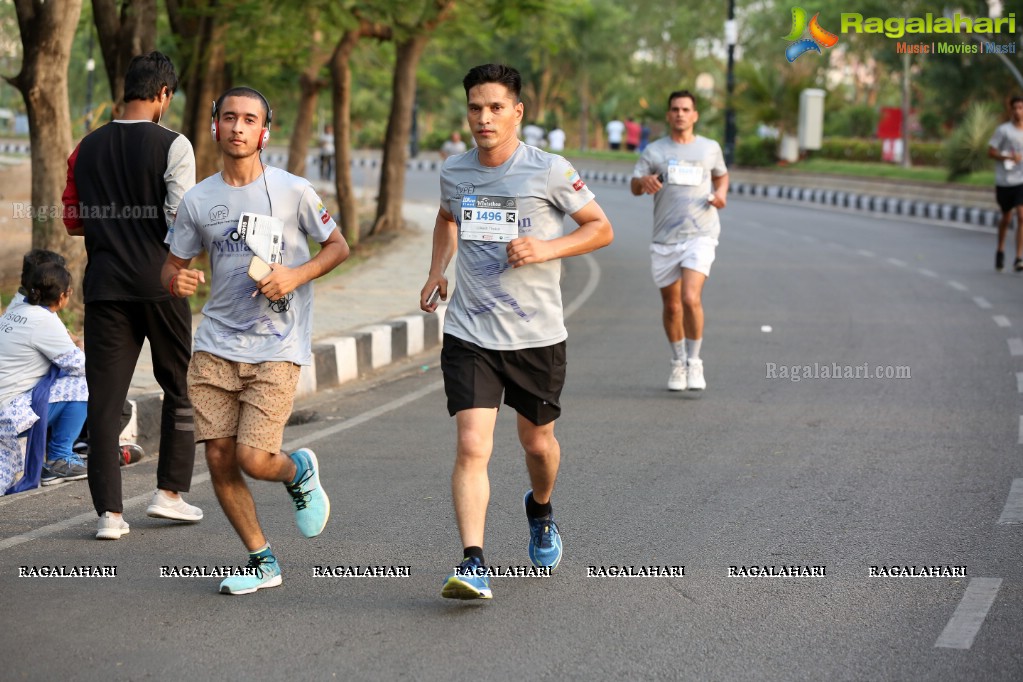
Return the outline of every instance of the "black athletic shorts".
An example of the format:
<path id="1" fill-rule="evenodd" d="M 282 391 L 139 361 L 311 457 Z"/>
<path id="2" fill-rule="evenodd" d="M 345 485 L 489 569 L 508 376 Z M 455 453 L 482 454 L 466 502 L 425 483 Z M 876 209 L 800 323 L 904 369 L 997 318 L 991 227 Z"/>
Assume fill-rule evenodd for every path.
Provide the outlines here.
<path id="1" fill-rule="evenodd" d="M 1023 205 L 1023 184 L 1011 186 L 996 186 L 996 200 L 1002 212 L 1005 213 L 1011 211 L 1018 206 Z"/>
<path id="2" fill-rule="evenodd" d="M 535 425 L 544 425 L 556 420 L 561 414 L 560 397 L 566 374 L 566 341 L 544 347 L 505 351 L 490 350 L 450 335 L 444 334 L 441 361 L 449 414 L 453 416 L 461 410 L 473 408 L 499 408 L 504 393 L 504 403 Z"/>

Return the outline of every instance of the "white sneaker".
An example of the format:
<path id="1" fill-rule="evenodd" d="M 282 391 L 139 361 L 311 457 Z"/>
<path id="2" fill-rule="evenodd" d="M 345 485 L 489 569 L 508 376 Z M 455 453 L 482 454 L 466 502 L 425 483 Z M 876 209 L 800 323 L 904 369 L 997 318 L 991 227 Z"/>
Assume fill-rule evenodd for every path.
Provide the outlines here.
<path id="1" fill-rule="evenodd" d="M 130 529 L 128 523 L 124 521 L 122 517 L 116 516 L 110 512 L 106 512 L 99 518 L 96 539 L 103 540 L 116 540 L 129 533 Z"/>
<path id="2" fill-rule="evenodd" d="M 199 522 L 203 517 L 202 509 L 187 503 L 180 497 L 176 499 L 170 497 L 161 490 L 157 490 L 146 512 L 148 516 L 153 517 L 193 523 Z"/>
<path id="3" fill-rule="evenodd" d="M 684 391 L 687 387 L 687 380 L 686 365 L 685 361 L 679 360 L 671 360 L 671 372 L 668 381 L 667 388 L 671 391 Z"/>
<path id="4" fill-rule="evenodd" d="M 690 359 L 688 362 L 687 376 L 688 390 L 702 390 L 706 389 L 706 382 L 704 378 L 702 360 L 698 359 Z"/>

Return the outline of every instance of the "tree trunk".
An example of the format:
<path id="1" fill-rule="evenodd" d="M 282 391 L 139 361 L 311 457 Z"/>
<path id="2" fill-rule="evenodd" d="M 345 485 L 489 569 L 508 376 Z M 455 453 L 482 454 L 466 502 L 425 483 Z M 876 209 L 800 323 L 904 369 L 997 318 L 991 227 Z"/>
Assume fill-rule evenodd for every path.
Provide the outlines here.
<path id="1" fill-rule="evenodd" d="M 95 24 L 110 90 L 111 99 L 114 104 L 111 113 L 113 119 L 120 114 L 123 103 L 124 76 L 132 58 L 140 54 L 147 54 L 155 49 L 156 37 L 157 0 L 92 0 Z"/>
<path id="2" fill-rule="evenodd" d="M 85 256 L 83 240 L 67 237 L 62 218 L 62 197 L 67 175 L 67 159 L 73 149 L 68 91 L 68 68 L 72 43 L 81 10 L 82 0 L 67 0 L 63 3 L 47 2 L 40 0 L 19 0 L 15 3 L 23 49 L 22 70 L 14 77 L 6 80 L 20 91 L 25 102 L 29 124 L 31 149 L 31 197 L 33 209 L 32 246 L 59 252 L 66 258 L 74 282 L 80 282 L 84 270 Z M 76 294 L 76 307 L 81 304 L 81 293 Z"/>
<path id="3" fill-rule="evenodd" d="M 584 64 L 579 79 L 579 88 L 578 93 L 580 105 L 579 122 L 580 150 L 584 151 L 589 150 L 589 74 Z"/>
<path id="4" fill-rule="evenodd" d="M 405 173 L 414 102 L 416 93 L 416 69 L 428 40 L 428 33 L 420 33 L 397 44 L 392 90 L 392 104 L 385 139 L 379 196 L 376 218 L 371 234 L 380 234 L 400 230 L 403 225 L 402 208 L 404 195 Z"/>
<path id="5" fill-rule="evenodd" d="M 166 0 L 170 23 L 179 45 L 182 63 L 176 65 L 186 98 L 182 132 L 192 143 L 195 151 L 197 178 L 201 180 L 217 172 L 219 168 L 219 150 L 210 138 L 211 104 L 226 88 L 227 76 L 224 37 L 227 26 L 217 21 L 216 11 L 219 3 L 215 0 Z"/>
<path id="6" fill-rule="evenodd" d="M 299 77 L 300 95 L 299 103 L 289 148 L 287 171 L 300 176 L 305 174 L 310 141 L 313 134 L 313 125 L 319 92 L 328 84 L 320 75 L 324 66 L 330 62 L 332 55 L 330 51 L 324 49 L 322 32 L 318 30 L 312 33 L 312 45 L 309 62 Z M 314 26 L 318 20 L 318 14 L 313 10 L 309 19 Z"/>
<path id="7" fill-rule="evenodd" d="M 335 185 L 338 207 L 338 221 L 342 234 L 350 246 L 356 246 L 361 239 L 357 204 L 352 181 L 351 163 L 351 100 L 352 80 L 350 62 L 351 54 L 362 34 L 360 29 L 346 31 L 337 45 L 331 60 L 333 125 L 335 133 Z"/>

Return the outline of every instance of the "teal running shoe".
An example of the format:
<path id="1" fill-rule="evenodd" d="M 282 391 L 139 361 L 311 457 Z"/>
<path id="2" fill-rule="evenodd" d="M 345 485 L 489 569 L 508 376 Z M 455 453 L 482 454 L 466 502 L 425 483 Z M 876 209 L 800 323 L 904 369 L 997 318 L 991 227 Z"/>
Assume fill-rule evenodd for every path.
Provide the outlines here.
<path id="1" fill-rule="evenodd" d="M 451 576 L 447 578 L 442 590 L 442 597 L 446 598 L 466 600 L 477 599 L 492 599 L 492 594 L 486 568 L 478 558 L 472 557 L 463 560 L 455 569 Z"/>
<path id="2" fill-rule="evenodd" d="M 237 575 L 228 577 L 221 582 L 219 592 L 225 594 L 241 595 L 252 593 L 260 589 L 278 586 L 282 584 L 282 578 L 280 568 L 275 556 L 267 550 L 266 554 L 250 555 L 246 568 L 251 570 L 244 575 Z"/>
<path id="3" fill-rule="evenodd" d="M 562 542 L 558 527 L 554 520 L 553 510 L 549 515 L 539 518 L 530 518 L 527 513 L 527 518 L 530 528 L 530 537 L 528 551 L 532 564 L 537 567 L 548 567 L 553 571 L 560 563 L 563 552 Z M 532 494 L 532 490 L 528 490 L 524 497 L 524 506 Z"/>
<path id="4" fill-rule="evenodd" d="M 284 484 L 293 501 L 296 511 L 296 523 L 301 533 L 309 538 L 319 535 L 326 525 L 330 512 L 330 501 L 321 486 L 318 471 L 318 462 L 315 454 L 309 448 L 301 448 L 290 455 L 298 469 L 297 481 L 291 484 Z"/>

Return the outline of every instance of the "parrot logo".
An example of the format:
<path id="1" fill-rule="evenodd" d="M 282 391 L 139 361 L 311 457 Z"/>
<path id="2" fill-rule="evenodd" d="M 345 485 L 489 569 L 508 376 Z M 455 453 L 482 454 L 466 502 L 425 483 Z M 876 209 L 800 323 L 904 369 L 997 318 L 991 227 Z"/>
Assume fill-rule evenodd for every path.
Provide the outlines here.
<path id="1" fill-rule="evenodd" d="M 818 21 L 819 13 L 815 14 L 811 20 L 807 23 L 807 13 L 802 7 L 792 7 L 792 30 L 783 39 L 791 43 L 785 51 L 786 58 L 790 64 L 806 52 L 814 51 L 821 55 L 821 47 L 830 48 L 839 42 L 838 36 L 822 28 Z M 808 30 L 810 38 L 803 38 L 804 33 Z"/>

